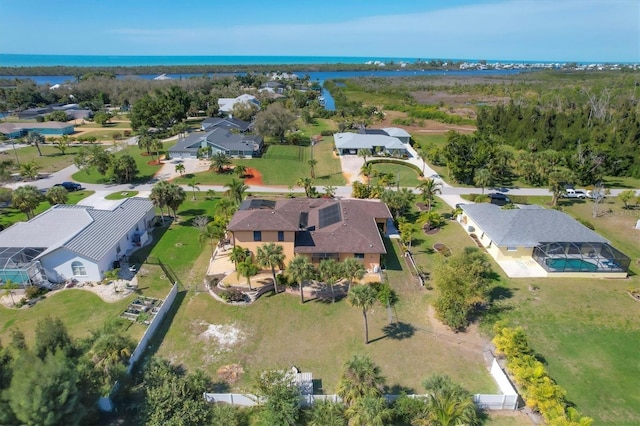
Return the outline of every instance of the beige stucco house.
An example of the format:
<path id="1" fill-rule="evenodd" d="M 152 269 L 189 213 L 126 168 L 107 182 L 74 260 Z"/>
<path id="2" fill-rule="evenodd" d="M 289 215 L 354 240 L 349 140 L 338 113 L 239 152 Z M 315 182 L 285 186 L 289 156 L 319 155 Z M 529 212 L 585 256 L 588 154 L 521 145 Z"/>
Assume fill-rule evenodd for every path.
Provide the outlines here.
<path id="1" fill-rule="evenodd" d="M 249 250 L 255 255 L 259 246 L 269 242 L 274 242 L 282 246 L 286 257 L 285 264 L 297 255 L 307 256 L 316 266 L 324 259 L 334 259 L 340 262 L 347 258 L 355 258 L 361 261 L 368 271 L 376 271 L 380 268 L 381 256 L 386 253 L 382 237 L 386 230 L 386 225 L 391 216 L 387 205 L 377 200 L 347 200 L 296 198 L 275 200 L 255 199 L 246 199 L 230 221 L 228 229 L 232 237 L 233 243 Z"/>
<path id="2" fill-rule="evenodd" d="M 543 276 L 563 277 L 626 278 L 630 259 L 618 250 L 611 246 L 608 240 L 560 211 L 533 206 L 520 209 L 504 209 L 492 204 L 461 204 L 462 213 L 457 218 L 468 234 L 492 256 L 509 275 L 504 265 L 510 262 L 518 262 L 522 265 L 535 262 L 544 272 Z"/>

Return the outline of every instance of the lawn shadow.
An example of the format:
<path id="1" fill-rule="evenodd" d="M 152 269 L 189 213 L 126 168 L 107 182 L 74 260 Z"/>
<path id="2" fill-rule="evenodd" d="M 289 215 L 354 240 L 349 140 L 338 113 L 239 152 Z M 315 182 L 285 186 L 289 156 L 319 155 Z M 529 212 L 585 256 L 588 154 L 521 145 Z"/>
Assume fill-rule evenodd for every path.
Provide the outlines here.
<path id="1" fill-rule="evenodd" d="M 416 333 L 416 328 L 412 324 L 401 322 L 396 322 L 387 325 L 382 329 L 386 336 L 394 340 L 403 340 L 411 337 Z"/>
<path id="2" fill-rule="evenodd" d="M 205 209 L 197 208 L 192 208 L 184 211 L 180 211 L 179 216 L 190 216 L 189 220 L 179 222 L 180 226 L 184 226 L 193 227 L 193 221 L 196 217 L 201 216 L 207 216 L 211 221 L 211 217 L 206 214 L 207 213 Z"/>
<path id="3" fill-rule="evenodd" d="M 145 263 L 149 255 L 156 245 L 161 239 L 166 232 L 168 231 L 172 221 L 170 218 L 169 220 L 165 220 L 165 225 L 161 226 L 155 227 L 152 232 L 152 239 L 151 243 L 144 246 L 132 253 L 129 257 L 129 264 L 141 264 Z"/>
<path id="4" fill-rule="evenodd" d="M 395 244 L 387 237 L 384 238 L 384 243 L 387 253 L 384 257 L 385 267 L 386 270 L 400 271 L 402 270 L 402 266 L 398 258 L 398 254 L 397 253 Z"/>
<path id="5" fill-rule="evenodd" d="M 383 390 L 385 394 L 392 395 L 415 395 L 417 391 L 413 388 L 404 386 L 397 384 L 395 384 L 391 386 L 385 386 Z"/>
<path id="6" fill-rule="evenodd" d="M 513 297 L 513 289 L 499 285 L 498 285 L 494 287 L 493 287 L 489 295 L 491 300 L 498 300 L 507 299 Z"/>
<path id="7" fill-rule="evenodd" d="M 323 394 L 324 392 L 323 386 L 322 379 L 312 379 L 313 390 L 313 394 Z"/>

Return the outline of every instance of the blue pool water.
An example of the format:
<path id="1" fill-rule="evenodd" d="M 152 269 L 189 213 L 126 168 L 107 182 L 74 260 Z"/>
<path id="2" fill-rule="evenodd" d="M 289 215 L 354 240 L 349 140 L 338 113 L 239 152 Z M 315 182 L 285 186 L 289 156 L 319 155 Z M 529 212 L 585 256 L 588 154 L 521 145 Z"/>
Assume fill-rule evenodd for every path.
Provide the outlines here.
<path id="1" fill-rule="evenodd" d="M 545 260 L 545 262 L 550 269 L 553 269 L 558 271 L 573 272 L 579 271 L 580 272 L 594 272 L 599 268 L 595 264 L 579 259 L 551 258 Z"/>

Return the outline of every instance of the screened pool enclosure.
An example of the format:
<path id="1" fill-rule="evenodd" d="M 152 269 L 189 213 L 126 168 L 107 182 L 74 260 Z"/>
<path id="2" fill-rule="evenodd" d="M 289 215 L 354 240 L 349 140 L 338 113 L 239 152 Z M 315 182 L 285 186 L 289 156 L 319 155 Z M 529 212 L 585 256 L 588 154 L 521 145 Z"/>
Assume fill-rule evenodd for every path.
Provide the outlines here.
<path id="1" fill-rule="evenodd" d="M 4 247 L 0 249 L 0 286 L 11 280 L 12 283 L 20 285 L 41 285 L 47 281 L 46 276 L 40 264 L 40 262 L 34 259 L 45 250 L 40 248 Z"/>
<path id="2" fill-rule="evenodd" d="M 630 265 L 630 258 L 618 250 L 606 243 L 598 242 L 555 242 L 551 243 L 543 243 L 534 248 L 532 258 L 547 271 L 551 273 L 558 272 L 588 272 L 592 273 L 619 272 L 627 272 Z"/>

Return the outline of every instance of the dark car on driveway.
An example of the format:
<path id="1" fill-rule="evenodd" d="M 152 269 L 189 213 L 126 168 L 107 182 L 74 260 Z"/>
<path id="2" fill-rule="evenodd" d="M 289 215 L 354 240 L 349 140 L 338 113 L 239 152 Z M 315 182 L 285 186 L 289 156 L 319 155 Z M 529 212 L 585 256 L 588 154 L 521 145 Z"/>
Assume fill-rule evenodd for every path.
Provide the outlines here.
<path id="1" fill-rule="evenodd" d="M 56 187 L 62 187 L 66 189 L 66 190 L 70 192 L 77 191 L 82 189 L 82 187 L 80 184 L 73 182 L 67 182 L 69 181 L 53 185 Z"/>

